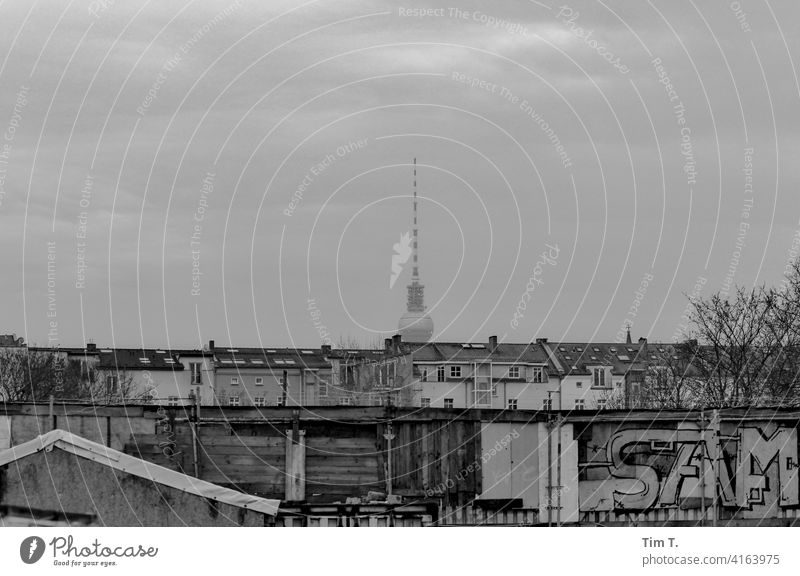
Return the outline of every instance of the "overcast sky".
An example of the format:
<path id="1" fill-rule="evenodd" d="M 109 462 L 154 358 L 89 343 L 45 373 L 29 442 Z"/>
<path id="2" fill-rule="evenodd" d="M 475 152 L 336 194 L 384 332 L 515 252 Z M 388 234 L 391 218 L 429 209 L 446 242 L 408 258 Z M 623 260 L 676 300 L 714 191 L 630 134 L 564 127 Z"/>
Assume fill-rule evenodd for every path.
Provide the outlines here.
<path id="1" fill-rule="evenodd" d="M 671 340 L 680 332 L 687 294 L 707 295 L 735 284 L 778 283 L 800 229 L 798 75 L 800 5 L 790 1 L 495 2 L 401 3 L 376 1 L 262 2 L 71 2 L 7 0 L 0 7 L 0 320 L 0 332 L 16 333 L 37 344 L 198 347 L 209 339 L 241 346 L 318 345 L 325 335 L 369 341 L 391 335 L 404 308 L 410 261 L 390 288 L 393 247 L 411 227 L 412 159 L 417 157 L 420 204 L 420 270 L 438 339 L 485 341 L 492 333 L 515 343 L 534 339 L 614 341 L 628 321 L 634 337 Z"/>

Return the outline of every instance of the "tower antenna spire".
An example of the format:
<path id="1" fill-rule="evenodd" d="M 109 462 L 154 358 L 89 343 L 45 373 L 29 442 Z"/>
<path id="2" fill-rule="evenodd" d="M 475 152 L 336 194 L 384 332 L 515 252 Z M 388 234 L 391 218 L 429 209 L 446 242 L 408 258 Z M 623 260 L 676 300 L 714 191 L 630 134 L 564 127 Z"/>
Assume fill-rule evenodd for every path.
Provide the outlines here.
<path id="1" fill-rule="evenodd" d="M 412 269 L 411 282 L 407 287 L 408 292 L 407 301 L 407 310 L 410 312 L 424 312 L 426 308 L 424 304 L 424 286 L 420 281 L 419 269 L 418 236 L 418 207 L 416 157 L 413 161 L 413 208 L 412 237 Z"/>
<path id="2" fill-rule="evenodd" d="M 403 339 L 413 342 L 428 342 L 433 334 L 433 322 L 429 315 L 425 314 L 426 308 L 424 301 L 424 285 L 420 282 L 419 265 L 419 245 L 417 167 L 416 156 L 413 160 L 413 191 L 412 254 L 413 259 L 412 266 L 411 282 L 407 287 L 407 310 L 400 320 L 398 328 Z"/>
<path id="3" fill-rule="evenodd" d="M 416 159 L 414 157 L 413 164 L 413 222 L 412 239 L 413 257 L 412 280 L 419 281 L 418 256 L 418 211 L 417 182 Z"/>

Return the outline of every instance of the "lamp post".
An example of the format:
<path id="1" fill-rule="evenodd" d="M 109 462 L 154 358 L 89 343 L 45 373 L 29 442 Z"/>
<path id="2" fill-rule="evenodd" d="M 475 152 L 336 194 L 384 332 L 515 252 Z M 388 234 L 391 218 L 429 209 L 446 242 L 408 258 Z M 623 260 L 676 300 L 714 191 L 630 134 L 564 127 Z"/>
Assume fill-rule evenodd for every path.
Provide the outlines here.
<path id="1" fill-rule="evenodd" d="M 557 449 L 556 456 L 557 461 L 556 468 L 556 488 L 557 492 L 556 499 L 556 526 L 561 527 L 561 491 L 562 487 L 561 476 L 561 453 L 562 449 L 561 428 L 562 395 L 560 389 L 548 391 L 548 410 L 552 411 L 552 394 L 559 394 L 559 405 L 558 409 L 559 413 L 556 419 Z M 548 510 L 552 510 L 552 447 L 551 433 L 548 437 L 548 459 L 549 495 Z M 548 413 L 548 430 L 552 431 L 552 419 Z M 552 525 L 551 514 L 549 511 L 548 515 L 549 525 Z"/>

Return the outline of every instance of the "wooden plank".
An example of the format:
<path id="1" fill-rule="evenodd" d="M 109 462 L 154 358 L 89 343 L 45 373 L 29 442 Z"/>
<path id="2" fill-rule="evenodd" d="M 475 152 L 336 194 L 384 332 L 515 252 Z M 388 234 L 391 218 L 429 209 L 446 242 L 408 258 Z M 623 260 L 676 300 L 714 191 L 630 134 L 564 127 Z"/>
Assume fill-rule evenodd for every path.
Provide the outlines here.
<path id="1" fill-rule="evenodd" d="M 249 456 L 235 456 L 228 455 L 212 458 L 202 458 L 203 461 L 210 464 L 214 464 L 220 467 L 241 466 L 258 466 L 262 467 L 271 466 L 276 467 L 278 462 L 283 463 L 283 459 L 279 460 L 277 458 L 272 460 L 260 459 Z"/>
<path id="2" fill-rule="evenodd" d="M 420 461 L 421 471 L 422 487 L 425 491 L 430 487 L 429 468 L 430 464 L 429 441 L 428 435 L 429 433 L 429 428 L 428 423 L 421 423 L 418 428 L 421 436 L 420 445 Z"/>
<path id="3" fill-rule="evenodd" d="M 483 490 L 483 486 L 482 481 L 483 477 L 482 470 L 482 460 L 481 427 L 481 423 L 477 422 L 473 422 L 473 440 L 474 460 L 478 465 L 476 468 L 474 475 L 474 492 L 476 496 L 482 494 Z"/>
<path id="4" fill-rule="evenodd" d="M 309 436 L 306 443 L 307 446 L 318 449 L 335 448 L 363 448 L 374 449 L 374 443 L 373 436 L 368 436 L 347 438 L 335 437 Z"/>
<path id="5" fill-rule="evenodd" d="M 249 448 L 235 448 L 233 447 L 227 450 L 220 450 L 210 451 L 200 448 L 199 453 L 210 458 L 219 458 L 231 455 L 244 456 L 269 460 L 285 456 L 285 449 L 279 450 L 275 448 L 254 450 Z"/>
<path id="6" fill-rule="evenodd" d="M 208 437 L 203 434 L 203 445 L 208 448 L 217 447 L 245 446 L 248 447 L 278 447 L 283 448 L 286 440 L 282 437 L 268 436 L 230 436 Z"/>
<path id="7" fill-rule="evenodd" d="M 441 450 L 440 466 L 442 471 L 441 476 L 441 482 L 440 487 L 444 488 L 445 502 L 449 504 L 449 487 L 448 487 L 450 476 L 450 446 L 449 423 L 443 423 L 440 428 Z"/>
<path id="8" fill-rule="evenodd" d="M 464 424 L 466 431 L 466 460 L 465 464 L 468 469 L 466 487 L 467 492 L 473 496 L 477 495 L 476 488 L 476 483 L 477 471 L 475 466 L 476 456 L 476 444 L 475 440 L 476 432 L 476 427 L 474 422 L 468 422 Z"/>
<path id="9" fill-rule="evenodd" d="M 375 434 L 373 446 L 375 447 L 377 459 L 378 478 L 384 487 L 380 489 L 385 491 L 386 479 L 386 473 L 385 440 L 383 436 L 385 430 L 385 425 L 381 423 L 377 423 L 375 426 Z"/>
<path id="10" fill-rule="evenodd" d="M 313 455 L 316 457 L 334 456 L 368 456 L 377 457 L 378 453 L 372 444 L 368 447 L 346 448 L 337 448 L 335 447 L 323 449 L 306 447 L 308 456 Z"/>
<path id="11" fill-rule="evenodd" d="M 466 484 L 464 478 L 466 467 L 465 463 L 466 459 L 466 446 L 465 423 L 461 422 L 457 422 L 452 425 L 456 446 L 455 453 L 455 473 L 456 491 L 460 494 L 464 493 Z"/>
<path id="12" fill-rule="evenodd" d="M 365 468 L 377 471 L 377 459 L 373 458 L 364 458 L 360 459 L 329 459 L 325 460 L 315 459 L 306 459 L 306 469 L 346 468 Z"/>
<path id="13" fill-rule="evenodd" d="M 216 483 L 261 483 L 270 485 L 282 491 L 284 488 L 285 476 L 282 472 L 280 473 L 262 471 L 258 472 L 233 474 L 228 474 L 217 471 L 204 474 L 203 480 Z"/>
<path id="14" fill-rule="evenodd" d="M 359 490 L 361 487 L 370 486 L 377 483 L 378 479 L 374 474 L 366 473 L 360 475 L 349 473 L 342 473 L 338 474 L 328 473 L 324 475 L 308 475 L 306 479 L 309 484 L 316 484 L 330 486 L 350 487 Z"/>
<path id="15" fill-rule="evenodd" d="M 286 446 L 286 451 L 285 500 L 294 501 L 305 501 L 306 464 L 305 459 L 305 430 L 299 430 L 296 425 L 293 430 L 287 431 Z"/>

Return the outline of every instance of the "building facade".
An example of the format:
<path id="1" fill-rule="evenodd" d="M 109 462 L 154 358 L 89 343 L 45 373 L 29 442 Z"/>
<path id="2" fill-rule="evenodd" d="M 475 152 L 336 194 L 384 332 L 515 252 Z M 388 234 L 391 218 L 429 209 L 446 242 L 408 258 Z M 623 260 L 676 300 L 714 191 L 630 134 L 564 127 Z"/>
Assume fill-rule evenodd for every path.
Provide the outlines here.
<path id="1" fill-rule="evenodd" d="M 215 400 L 218 405 L 239 406 L 312 406 L 326 403 L 330 391 L 331 371 L 329 357 L 330 347 L 301 349 L 287 348 L 218 348 L 214 347 Z"/>

